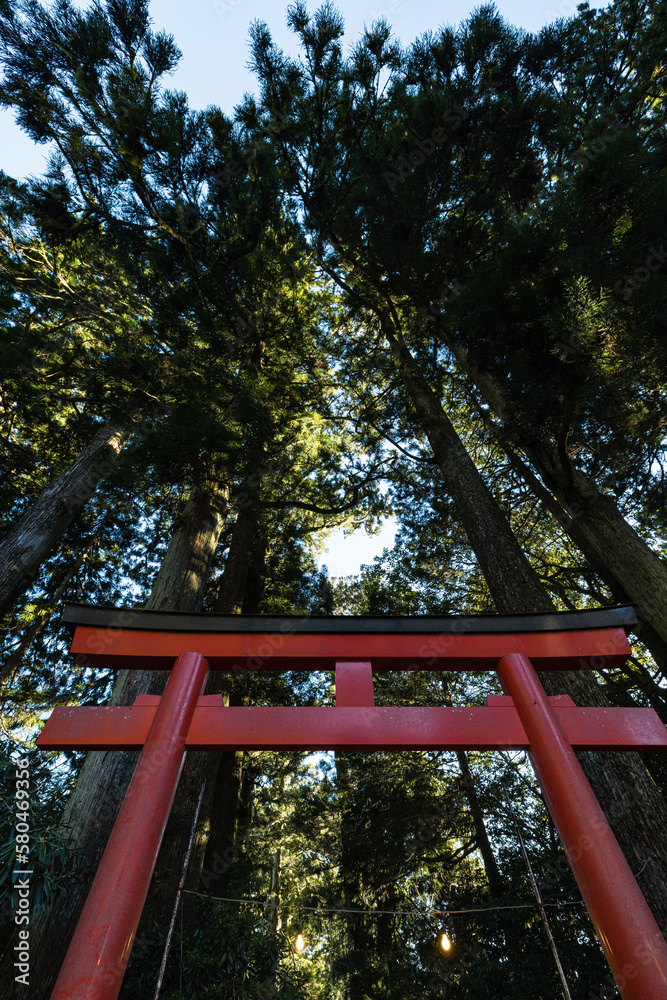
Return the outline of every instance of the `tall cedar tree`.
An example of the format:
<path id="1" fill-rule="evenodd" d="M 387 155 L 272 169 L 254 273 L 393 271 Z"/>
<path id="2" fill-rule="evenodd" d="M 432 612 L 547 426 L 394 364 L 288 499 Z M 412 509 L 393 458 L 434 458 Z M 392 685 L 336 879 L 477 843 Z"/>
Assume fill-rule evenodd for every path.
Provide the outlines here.
<path id="1" fill-rule="evenodd" d="M 521 203 L 541 172 L 524 170 L 527 161 L 534 162 L 529 130 L 514 127 L 532 77 L 529 60 L 523 60 L 524 42 L 489 8 L 482 8 L 457 35 L 444 31 L 434 49 L 445 82 L 437 81 L 440 112 L 424 140 L 413 133 L 415 156 L 411 164 L 437 163 L 438 170 L 430 186 L 413 177 L 415 190 L 432 204 L 430 214 L 401 218 L 401 205 L 412 205 L 400 192 L 392 193 L 385 174 L 392 161 L 392 135 L 406 135 L 391 95 L 393 86 L 426 102 L 430 96 L 410 73 L 384 22 L 369 30 L 346 61 L 341 53 L 342 20 L 331 5 L 323 6 L 313 20 L 300 2 L 290 8 L 289 20 L 307 55 L 303 63 L 287 58 L 274 46 L 265 25 L 253 28 L 253 59 L 262 87 L 261 105 L 249 99 L 238 115 L 250 132 L 268 119 L 274 123 L 276 154 L 285 163 L 290 191 L 302 201 L 305 220 L 323 268 L 344 292 L 351 309 L 374 315 L 378 347 L 387 346 L 417 423 L 425 433 L 499 612 L 552 611 L 553 605 L 510 530 L 506 518 L 471 461 L 442 405 L 432 364 L 432 344 L 419 337 L 421 329 L 411 322 L 407 286 L 426 292 L 431 262 L 441 281 L 444 260 L 431 251 L 439 240 L 456 241 L 458 230 L 492 220 L 497 199 Z M 638 755 L 581 753 L 581 763 L 631 864 L 640 866 L 658 852 L 667 832 L 667 808 Z M 605 704 L 605 696 L 589 672 L 545 677 L 548 693 L 568 693 L 580 704 Z M 658 921 L 667 929 L 667 879 L 658 864 L 641 884 Z M 288 109 L 289 119 L 276 117 L 275 109 Z M 418 62 L 422 46 L 418 42 L 411 56 Z M 445 130 L 443 113 L 451 115 Z"/>
<path id="2" fill-rule="evenodd" d="M 298 507 L 322 517 L 353 508 L 362 497 L 363 478 L 340 435 L 326 442 L 314 416 L 304 440 L 304 461 L 297 460 L 305 417 L 316 400 L 321 379 L 291 358 L 287 335 L 302 341 L 292 323 L 297 315 L 307 324 L 311 314 L 299 297 L 301 241 L 276 195 L 277 170 L 262 167 L 265 142 L 240 147 L 233 127 L 215 108 L 202 115 L 190 112 L 182 95 L 159 92 L 158 78 L 174 66 L 178 51 L 167 36 L 150 32 L 146 3 L 113 3 L 82 13 L 62 2 L 52 12 L 34 5 L 6 6 L 0 13 L 6 72 L 2 98 L 20 109 L 21 119 L 34 139 L 55 142 L 59 151 L 44 182 L 35 182 L 25 199 L 50 209 L 50 222 L 64 235 L 89 230 L 111 234 L 118 244 L 128 239 L 144 271 L 159 271 L 162 281 L 150 300 L 154 352 L 141 360 L 160 377 L 151 387 L 172 417 L 145 445 L 144 453 L 170 478 L 196 481 L 182 521 L 178 521 L 165 565 L 177 559 L 188 594 L 174 601 L 163 571 L 156 581 L 150 605 L 182 611 L 199 603 L 221 525 L 218 509 L 238 475 L 245 441 L 282 453 L 282 470 L 274 468 L 273 482 L 282 488 L 266 501 L 277 508 Z M 129 777 L 130 758 L 123 754 L 114 765 L 97 754 L 83 770 L 66 815 L 84 869 L 106 838 L 104 833 Z M 50 962 L 69 937 L 83 892 L 75 889 L 34 929 Z M 171 879 L 188 840 L 191 809 L 181 818 L 177 802 L 160 869 Z M 112 701 L 130 703 L 139 688 L 155 690 L 165 678 L 134 676 L 119 678 Z M 246 183 L 230 189 L 224 163 L 231 152 L 246 157 L 251 171 Z M 251 491 L 261 483 L 261 459 L 248 473 Z M 187 802 L 190 782 L 186 773 L 178 801 Z M 188 768 L 194 783 L 201 786 L 201 768 Z M 48 991 L 49 975 L 40 968 L 41 991 Z M 163 885 L 162 912 L 171 893 Z M 230 468 L 229 448 L 238 456 Z M 285 462 L 295 478 L 284 475 Z M 96 808 L 101 796 L 106 810 Z"/>

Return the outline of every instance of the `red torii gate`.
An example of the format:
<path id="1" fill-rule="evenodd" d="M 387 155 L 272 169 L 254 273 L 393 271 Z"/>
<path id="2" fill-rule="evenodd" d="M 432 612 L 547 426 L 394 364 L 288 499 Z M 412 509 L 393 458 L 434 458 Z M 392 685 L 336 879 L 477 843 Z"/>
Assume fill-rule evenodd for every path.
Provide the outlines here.
<path id="1" fill-rule="evenodd" d="M 653 710 L 641 708 L 577 708 L 568 696 L 546 697 L 536 670 L 595 669 L 623 664 L 630 652 L 625 630 L 636 622 L 632 608 L 534 615 L 373 618 L 262 617 L 144 612 L 67 605 L 63 621 L 75 630 L 71 650 L 80 665 L 172 671 L 162 697 L 139 696 L 132 707 L 55 708 L 36 744 L 43 749 L 141 749 L 140 757 L 52 994 L 52 1000 L 114 1000 L 118 995 L 187 749 L 310 749 L 315 750 L 526 749 L 623 1000 L 667 1000 L 667 946 L 574 754 L 575 749 L 667 750 L 667 730 Z M 329 670 L 336 665 L 336 707 L 223 707 L 221 695 L 201 696 L 209 670 Z M 488 697 L 486 707 L 386 708 L 374 705 L 372 670 L 496 670 L 506 694 Z"/>

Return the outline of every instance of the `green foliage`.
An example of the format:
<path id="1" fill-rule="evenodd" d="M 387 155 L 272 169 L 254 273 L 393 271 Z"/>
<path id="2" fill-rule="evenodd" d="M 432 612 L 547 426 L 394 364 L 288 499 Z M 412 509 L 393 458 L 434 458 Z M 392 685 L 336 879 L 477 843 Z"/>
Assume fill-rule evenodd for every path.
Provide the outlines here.
<path id="1" fill-rule="evenodd" d="M 27 758 L 28 772 L 27 784 L 20 786 L 29 792 L 27 817 L 20 820 L 29 826 L 29 862 L 25 867 L 30 868 L 31 907 L 45 906 L 67 879 L 68 854 L 65 833 L 58 825 L 62 808 L 73 783 L 73 774 L 56 755 L 45 756 L 10 739 L 3 733 L 0 745 L 0 770 L 2 794 L 0 801 L 0 951 L 4 951 L 11 938 L 14 909 L 18 900 L 12 888 L 17 878 L 13 873 L 22 866 L 16 860 L 17 785 L 16 760 Z"/>
<path id="2" fill-rule="evenodd" d="M 608 587 L 536 499 L 502 444 L 547 451 L 566 477 L 580 471 L 595 478 L 654 546 L 664 527 L 664 118 L 665 15 L 652 4 L 619 2 L 526 35 L 507 24 L 494 6 L 482 6 L 458 29 L 440 29 L 401 51 L 385 22 L 373 24 L 346 55 L 342 19 L 331 3 L 310 15 L 304 2 L 290 6 L 287 22 L 303 47 L 301 60 L 280 53 L 263 24 L 252 27 L 252 55 L 261 90 L 230 118 L 217 108 L 198 113 L 164 83 L 180 57 L 173 38 L 152 29 L 144 0 L 103 0 L 83 12 L 66 0 L 49 7 L 21 0 L 0 5 L 1 99 L 35 141 L 58 145 L 45 176 L 21 185 L 0 174 L 0 349 L 3 355 L 0 522 L 6 530 L 87 445 L 100 423 L 116 419 L 133 430 L 126 454 L 44 563 L 27 596 L 7 617 L 5 643 L 12 667 L 3 704 L 6 726 L 23 739 L 54 703 L 97 704 L 109 697 L 110 673 L 71 667 L 54 613 L 65 598 L 95 604 L 145 604 L 176 521 L 196 488 L 218 491 L 225 518 L 203 608 L 213 610 L 240 511 L 254 516 L 243 613 L 403 615 L 490 612 L 494 605 L 431 450 L 426 426 L 406 388 L 406 368 L 421 374 L 488 483 L 556 607 L 575 608 L 610 602 Z M 560 988 L 503 798 L 501 780 L 520 809 L 524 834 L 576 1000 L 615 995 L 595 941 L 547 813 L 522 756 L 427 753 L 306 755 L 248 752 L 243 756 L 238 826 L 225 872 L 203 872 L 195 895 L 184 893 L 163 991 L 164 1000 L 281 997 L 292 1000 L 410 1000 L 425 997 L 551 999 Z M 69 877 L 58 813 L 80 765 L 34 756 L 35 904 L 46 899 Z M 391 512 L 400 523 L 395 546 L 354 578 L 331 582 L 314 561 L 320 533 L 341 526 L 373 525 Z M 480 704 L 493 687 L 484 676 L 414 674 L 376 677 L 377 704 Z M 332 704 L 332 677 L 259 673 L 237 684 L 232 697 L 259 705 Z M 627 668 L 604 678 L 612 703 L 652 704 L 667 718 L 665 686 L 642 647 Z M 163 926 L 137 945 L 122 1000 L 152 995 L 165 937 Z M 492 887 L 463 767 L 468 767 L 503 885 Z M 467 910 L 446 920 L 455 946 L 448 956 L 435 946 L 440 920 L 432 910 Z M 213 898 L 224 873 L 230 897 L 252 903 L 230 904 Z M 12 864 L 10 827 L 0 853 L 6 876 Z M 297 957 L 292 940 L 301 928 L 308 945 Z M 651 763 L 656 781 L 665 788 L 665 765 Z M 11 796 L 2 799 L 5 825 L 11 824 Z M 9 750 L 2 765 L 11 788 Z"/>
<path id="3" fill-rule="evenodd" d="M 176 931 L 174 944 L 179 948 L 167 966 L 163 989 L 164 1000 L 175 1000 L 181 996 L 195 1000 L 254 1000 L 266 996 L 277 996 L 292 1000 L 301 984 L 299 975 L 284 975 L 276 990 L 273 985 L 273 969 L 280 950 L 276 941 L 256 921 L 254 915 L 195 897 L 186 897 L 183 903 L 183 928 Z M 122 994 L 129 1000 L 145 996 L 151 989 L 151 979 L 140 977 Z M 154 955 L 150 948 L 142 947 L 141 952 L 145 966 L 151 969 L 164 946 L 163 936 L 159 934 L 154 943 Z M 176 960 L 182 949 L 183 966 Z"/>

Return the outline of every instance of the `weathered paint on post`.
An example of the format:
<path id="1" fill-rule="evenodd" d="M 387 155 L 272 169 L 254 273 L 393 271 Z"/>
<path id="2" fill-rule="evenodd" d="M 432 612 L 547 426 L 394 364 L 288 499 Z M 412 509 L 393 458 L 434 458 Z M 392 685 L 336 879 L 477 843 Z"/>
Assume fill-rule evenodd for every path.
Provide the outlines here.
<path id="1" fill-rule="evenodd" d="M 522 654 L 510 653 L 498 663 L 498 674 L 505 690 L 512 698 L 529 741 L 529 755 L 550 812 L 623 1000 L 667 1000 L 667 945 L 580 765 L 529 659 Z"/>
<path id="2" fill-rule="evenodd" d="M 52 1000 L 116 1000 L 119 992 L 185 757 L 185 742 L 197 701 L 208 674 L 208 663 L 200 653 L 183 652 L 174 665 L 73 937 L 52 995 Z"/>

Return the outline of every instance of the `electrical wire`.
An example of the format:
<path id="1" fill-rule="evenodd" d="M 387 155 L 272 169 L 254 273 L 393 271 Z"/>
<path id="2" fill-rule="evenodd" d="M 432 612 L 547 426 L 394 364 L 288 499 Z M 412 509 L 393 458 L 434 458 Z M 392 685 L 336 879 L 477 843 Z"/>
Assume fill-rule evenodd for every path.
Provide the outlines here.
<path id="1" fill-rule="evenodd" d="M 176 894 L 176 898 L 164 947 L 163 955 L 153 1000 L 159 1000 L 175 925 L 179 905 L 181 905 L 181 952 L 182 950 L 182 893 L 187 874 L 195 836 L 199 815 L 206 786 L 206 780 L 204 780 L 200 792 L 194 816 L 179 883 Z"/>
<path id="2" fill-rule="evenodd" d="M 282 903 L 280 908 L 323 913 L 331 913 L 402 916 L 443 916 L 491 912 L 501 910 L 539 909 L 537 902 L 532 903 L 490 906 L 492 907 L 442 910 L 438 909 L 420 910 L 407 910 L 351 909 L 300 905 Z M 220 897 L 194 891 L 183 889 L 182 892 L 202 898 L 221 902 L 238 903 L 267 907 L 275 905 L 273 901 L 228 897 Z M 560 908 L 571 906 L 583 905 L 583 898 L 573 901 L 551 902 L 542 902 L 541 907 Z M 657 856 L 650 856 L 644 863 L 640 871 L 636 873 L 635 878 L 641 875 L 649 861 L 654 860 L 667 863 L 667 859 Z"/>
<path id="3" fill-rule="evenodd" d="M 504 792 L 506 801 L 515 829 L 533 893 L 541 917 L 552 954 L 554 958 L 560 980 L 563 987 L 563 993 L 565 1000 L 571 1000 L 571 995 L 569 987 L 547 915 L 525 845 L 519 822 L 517 818 L 504 781 L 501 782 Z"/>
<path id="4" fill-rule="evenodd" d="M 442 910 L 438 909 L 420 910 L 378 910 L 349 909 L 326 907 L 320 907 L 281 903 L 281 908 L 302 911 L 310 911 L 322 913 L 331 913 L 403 916 L 443 916 L 479 913 L 503 910 L 536 909 L 537 903 L 532 903 L 494 906 L 490 907 Z M 241 903 L 266 907 L 274 905 L 272 901 L 257 900 L 242 898 L 219 897 L 190 890 L 184 890 L 182 892 L 204 898 L 222 902 Z M 584 904 L 582 899 L 568 902 L 556 903 L 542 903 L 544 907 L 558 908 Z"/>
<path id="5" fill-rule="evenodd" d="M 637 873 L 634 873 L 634 877 L 637 878 L 641 875 L 650 861 L 654 861 L 663 863 L 667 864 L 667 859 L 660 856 L 651 856 L 644 860 L 642 867 Z"/>

